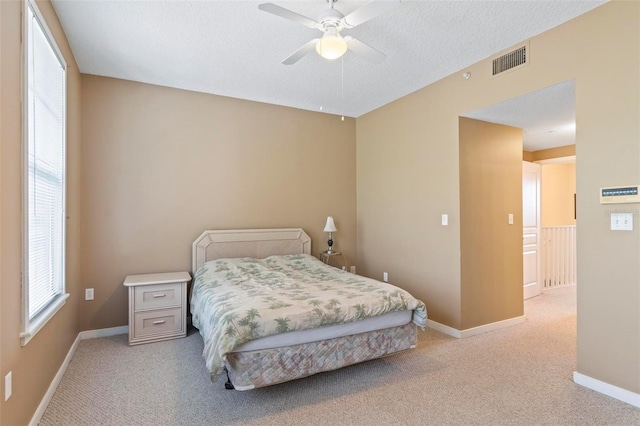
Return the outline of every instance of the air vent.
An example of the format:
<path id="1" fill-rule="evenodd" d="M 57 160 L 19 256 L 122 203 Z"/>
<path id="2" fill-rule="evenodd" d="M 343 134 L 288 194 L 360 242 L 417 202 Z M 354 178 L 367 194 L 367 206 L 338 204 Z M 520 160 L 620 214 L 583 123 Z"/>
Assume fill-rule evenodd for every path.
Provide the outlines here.
<path id="1" fill-rule="evenodd" d="M 501 73 L 518 67 L 527 63 L 527 47 L 526 45 L 519 48 L 501 56 L 493 60 L 493 76 L 497 75 Z"/>

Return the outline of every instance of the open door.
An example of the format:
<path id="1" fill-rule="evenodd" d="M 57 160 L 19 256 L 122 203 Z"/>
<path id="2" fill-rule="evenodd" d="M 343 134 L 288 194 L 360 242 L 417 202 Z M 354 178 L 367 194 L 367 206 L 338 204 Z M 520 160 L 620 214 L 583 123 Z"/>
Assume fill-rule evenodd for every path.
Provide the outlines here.
<path id="1" fill-rule="evenodd" d="M 523 202 L 523 270 L 524 300 L 539 295 L 541 290 L 540 279 L 540 165 L 528 162 L 523 162 L 522 192 Z"/>

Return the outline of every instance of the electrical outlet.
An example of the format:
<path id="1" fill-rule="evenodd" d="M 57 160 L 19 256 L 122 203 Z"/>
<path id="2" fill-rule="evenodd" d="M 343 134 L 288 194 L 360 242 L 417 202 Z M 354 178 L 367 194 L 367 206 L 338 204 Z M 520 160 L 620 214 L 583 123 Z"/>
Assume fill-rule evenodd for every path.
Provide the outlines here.
<path id="1" fill-rule="evenodd" d="M 388 274 L 387 272 L 383 272 L 383 280 L 384 282 L 388 282 Z"/>
<path id="2" fill-rule="evenodd" d="M 355 274 L 356 274 L 356 267 L 357 266 L 353 265 L 351 266 L 350 267 L 350 273 Z"/>
<path id="3" fill-rule="evenodd" d="M 85 289 L 85 300 L 94 300 L 94 289 L 92 288 L 89 288 Z"/>
<path id="4" fill-rule="evenodd" d="M 12 372 L 9 372 L 5 377 L 5 384 L 4 389 L 5 387 L 5 396 L 4 400 L 6 401 L 11 397 L 12 393 Z"/>

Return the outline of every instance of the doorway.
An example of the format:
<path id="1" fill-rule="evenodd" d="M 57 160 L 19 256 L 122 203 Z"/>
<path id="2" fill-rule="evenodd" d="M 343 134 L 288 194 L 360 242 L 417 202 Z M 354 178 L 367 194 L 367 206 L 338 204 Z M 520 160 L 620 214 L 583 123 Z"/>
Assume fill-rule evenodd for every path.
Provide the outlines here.
<path id="1" fill-rule="evenodd" d="M 564 157 L 537 161 L 541 168 L 541 219 L 541 238 L 542 244 L 541 275 L 543 290 L 577 284 L 576 215 L 576 183 L 575 156 Z"/>
<path id="2" fill-rule="evenodd" d="M 522 218 L 523 230 L 523 299 L 527 299 L 540 295 L 542 278 L 540 273 L 542 269 L 540 261 L 541 261 L 540 249 L 541 243 L 540 236 L 541 214 L 541 166 L 535 163 L 523 161 L 522 180 L 523 220 Z"/>
<path id="3" fill-rule="evenodd" d="M 523 132 L 523 161 L 530 163 L 552 163 L 558 158 L 573 156 L 573 184 L 575 188 L 575 81 L 567 81 L 462 115 L 479 120 L 521 128 Z M 545 258 L 539 256 L 544 256 L 546 242 L 542 234 L 543 225 L 536 235 L 532 234 L 531 221 L 523 213 L 523 298 L 532 297 L 539 293 L 536 289 L 544 290 L 546 281 L 543 275 Z M 540 226 L 545 224 L 545 218 L 549 213 L 545 211 L 544 187 L 539 190 L 541 211 L 538 217 Z M 573 225 L 575 234 L 575 219 Z M 537 256 L 539 261 L 533 261 Z M 568 267 L 562 269 L 569 271 Z M 547 207 L 551 207 L 547 201 Z"/>

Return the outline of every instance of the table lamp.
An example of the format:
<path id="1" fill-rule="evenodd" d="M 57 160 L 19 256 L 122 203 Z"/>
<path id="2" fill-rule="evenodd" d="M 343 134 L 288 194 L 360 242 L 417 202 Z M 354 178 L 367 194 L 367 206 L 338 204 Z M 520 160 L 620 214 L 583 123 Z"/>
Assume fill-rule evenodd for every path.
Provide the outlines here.
<path id="1" fill-rule="evenodd" d="M 333 252 L 332 247 L 333 244 L 332 235 L 333 232 L 337 232 L 337 230 L 335 226 L 333 217 L 328 215 L 324 231 L 329 233 L 328 246 L 328 248 L 327 253 L 331 253 Z"/>

